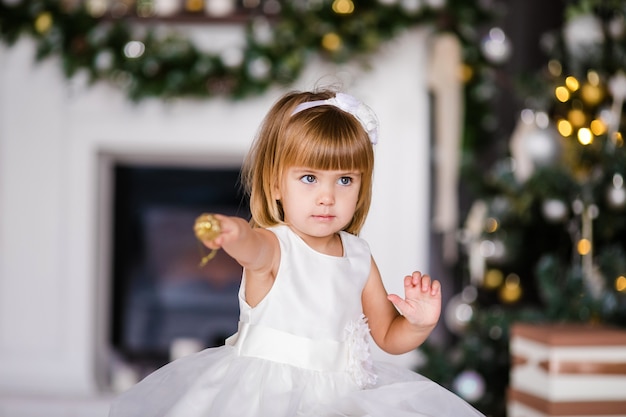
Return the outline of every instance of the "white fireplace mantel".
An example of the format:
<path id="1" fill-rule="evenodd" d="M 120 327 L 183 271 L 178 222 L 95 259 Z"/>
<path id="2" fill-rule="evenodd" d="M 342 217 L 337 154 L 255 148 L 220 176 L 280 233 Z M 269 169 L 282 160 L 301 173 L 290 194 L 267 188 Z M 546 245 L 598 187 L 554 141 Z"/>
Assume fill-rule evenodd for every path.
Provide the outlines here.
<path id="1" fill-rule="evenodd" d="M 28 39 L 21 39 L 13 48 L 0 47 L 0 416 L 20 417 L 40 415 L 53 416 L 105 416 L 108 402 L 110 357 L 107 342 L 108 267 L 106 262 L 110 231 L 106 172 L 110 158 L 143 158 L 211 165 L 225 161 L 235 163 L 241 161 L 266 111 L 285 90 L 274 89 L 257 98 L 234 102 L 223 99 L 163 102 L 151 99 L 134 105 L 120 91 L 103 83 L 87 88 L 79 79 L 68 82 L 63 78 L 57 58 L 34 64 L 34 44 Z M 403 276 L 415 269 L 427 270 L 430 147 L 429 107 L 425 73 L 429 31 L 421 28 L 394 39 L 372 58 L 369 71 L 353 65 L 336 66 L 320 62 L 313 63 L 292 88 L 305 89 L 340 79 L 346 90 L 366 101 L 377 113 L 381 122 L 380 141 L 376 148 L 375 188 L 372 208 L 363 235 L 369 242 L 389 291 L 401 293 Z"/>

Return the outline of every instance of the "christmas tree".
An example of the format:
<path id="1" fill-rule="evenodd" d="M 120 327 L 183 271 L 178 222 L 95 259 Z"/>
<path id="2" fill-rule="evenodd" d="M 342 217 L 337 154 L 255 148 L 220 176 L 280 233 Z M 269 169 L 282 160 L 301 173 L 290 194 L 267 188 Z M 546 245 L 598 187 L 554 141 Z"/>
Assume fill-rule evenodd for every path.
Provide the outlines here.
<path id="1" fill-rule="evenodd" d="M 549 59 L 537 74 L 519 80 L 520 115 L 506 148 L 485 171 L 474 167 L 486 147 L 466 146 L 464 177 L 473 197 L 458 237 L 464 253 L 458 264 L 463 283 L 458 294 L 451 299 L 444 312 L 444 322 L 455 338 L 449 347 L 427 342 L 421 349 L 426 359 L 419 371 L 454 390 L 486 414 L 493 416 L 505 415 L 509 365 L 509 330 L 513 322 L 579 322 L 626 326 L 626 149 L 622 135 L 626 126 L 623 103 L 626 93 L 626 5 L 623 1 L 584 0 L 565 3 L 562 27 L 543 36 L 541 44 Z"/>

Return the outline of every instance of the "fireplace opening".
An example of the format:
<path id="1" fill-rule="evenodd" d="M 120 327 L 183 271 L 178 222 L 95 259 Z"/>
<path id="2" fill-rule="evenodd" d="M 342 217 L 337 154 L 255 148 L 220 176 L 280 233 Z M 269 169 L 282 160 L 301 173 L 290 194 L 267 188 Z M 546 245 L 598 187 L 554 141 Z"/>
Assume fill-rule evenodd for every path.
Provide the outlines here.
<path id="1" fill-rule="evenodd" d="M 234 260 L 221 251 L 204 268 L 199 266 L 201 257 L 209 252 L 195 237 L 193 230 L 194 221 L 202 212 L 217 212 L 249 218 L 249 212 L 239 184 L 239 167 L 213 169 L 139 165 L 116 163 L 113 167 L 113 210 L 111 316 L 110 342 L 116 355 L 143 375 L 172 360 L 174 346 L 182 341 L 191 342 L 199 348 L 222 345 L 225 339 L 236 332 L 239 313 L 237 295 L 242 269 Z"/>

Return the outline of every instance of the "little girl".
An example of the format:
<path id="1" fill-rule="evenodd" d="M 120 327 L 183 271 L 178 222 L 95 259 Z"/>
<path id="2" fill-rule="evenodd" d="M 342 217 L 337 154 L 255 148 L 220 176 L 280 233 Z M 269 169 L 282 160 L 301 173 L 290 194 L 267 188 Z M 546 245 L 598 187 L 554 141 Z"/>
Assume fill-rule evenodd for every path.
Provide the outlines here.
<path id="1" fill-rule="evenodd" d="M 244 267 L 239 295 L 240 317 L 238 332 L 227 340 L 225 345 L 182 358 L 159 369 L 124 394 L 112 405 L 110 417 L 239 417 L 362 416 L 385 417 L 416 416 L 448 417 L 481 416 L 479 412 L 455 395 L 419 374 L 390 364 L 371 361 L 368 345 L 369 334 L 386 353 L 399 354 L 411 351 L 424 342 L 438 321 L 441 307 L 440 283 L 417 271 L 404 278 L 404 297 L 387 294 L 367 243 L 358 237 L 370 207 L 374 158 L 373 145 L 377 140 L 377 119 L 370 109 L 351 96 L 330 91 L 314 92 L 293 92 L 285 95 L 270 109 L 241 173 L 249 196 L 252 221 L 215 214 L 222 233 L 204 244 L 211 249 L 223 249 Z"/>

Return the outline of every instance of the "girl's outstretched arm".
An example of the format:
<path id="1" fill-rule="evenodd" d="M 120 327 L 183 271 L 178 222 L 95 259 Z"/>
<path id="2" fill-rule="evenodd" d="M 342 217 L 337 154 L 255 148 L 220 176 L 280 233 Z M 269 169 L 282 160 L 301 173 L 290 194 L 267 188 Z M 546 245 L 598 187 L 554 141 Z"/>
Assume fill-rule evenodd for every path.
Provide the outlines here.
<path id="1" fill-rule="evenodd" d="M 244 268 L 246 275 L 246 300 L 252 307 L 262 300 L 273 284 L 280 259 L 280 249 L 278 241 L 274 233 L 262 228 L 252 228 L 244 218 L 214 214 L 215 218 L 220 222 L 221 235 L 210 241 L 202 241 L 208 248 L 215 249 L 222 248 Z"/>
<path id="2" fill-rule="evenodd" d="M 363 291 L 362 300 L 364 313 L 368 319 L 372 337 L 381 349 L 392 354 L 400 354 L 408 352 L 416 348 L 424 342 L 437 324 L 441 310 L 441 290 L 440 283 L 426 275 L 416 271 L 404 278 L 404 298 L 394 294 L 387 296 L 378 268 L 372 259 L 372 266 L 368 281 Z"/>

